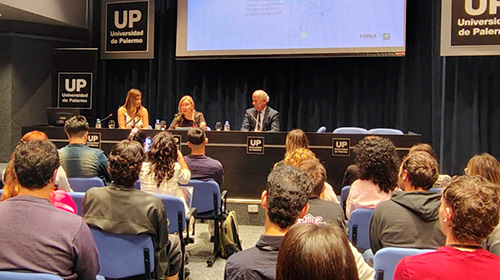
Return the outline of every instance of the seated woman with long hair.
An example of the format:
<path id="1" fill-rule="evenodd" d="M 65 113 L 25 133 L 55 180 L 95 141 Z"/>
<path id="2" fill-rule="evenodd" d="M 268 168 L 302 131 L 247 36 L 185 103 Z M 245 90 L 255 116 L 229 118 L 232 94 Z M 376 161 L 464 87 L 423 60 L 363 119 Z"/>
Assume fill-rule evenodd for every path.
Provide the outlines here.
<path id="1" fill-rule="evenodd" d="M 178 107 L 178 113 L 170 125 L 168 129 L 174 129 L 178 127 L 198 127 L 206 131 L 207 125 L 203 113 L 196 111 L 194 101 L 192 97 L 187 94 L 180 99 Z"/>
<path id="2" fill-rule="evenodd" d="M 129 90 L 126 97 L 125 104 L 119 108 L 117 113 L 118 117 L 118 122 L 119 128 L 125 129 L 140 128 L 145 129 L 149 128 L 149 118 L 148 111 L 142 104 L 142 92 L 134 88 Z"/>
<path id="3" fill-rule="evenodd" d="M 77 212 L 77 208 L 75 203 L 66 191 L 71 191 L 66 174 L 63 168 L 58 166 L 55 183 L 55 189 L 50 193 L 51 204 L 60 209 L 76 214 Z M 4 185 L 2 194 L 0 201 L 2 201 L 18 195 L 20 187 L 14 168 L 15 151 L 14 151 L 8 164 L 4 171 L 3 178 Z M 48 140 L 48 136 L 44 132 L 38 131 L 32 131 L 27 133 L 21 138 L 20 142 L 35 141 L 44 141 Z"/>
<path id="4" fill-rule="evenodd" d="M 150 149 L 147 155 L 146 162 L 143 163 L 140 174 L 141 190 L 154 194 L 163 194 L 176 196 L 182 199 L 185 205 L 186 212 L 189 210 L 184 197 L 179 188 L 179 183 L 183 184 L 187 184 L 191 178 L 191 174 L 180 150 L 178 150 L 175 139 L 170 132 L 162 132 L 154 136 Z"/>
<path id="5" fill-rule="evenodd" d="M 467 166 L 464 170 L 465 174 L 471 176 L 478 175 L 493 183 L 497 185 L 500 192 L 500 164 L 498 160 L 493 156 L 487 153 L 482 153 L 474 156 L 468 161 Z M 490 252 L 500 257 L 500 225 L 497 225 L 493 232 L 491 234 L 486 241 L 486 246 L 489 251 Z"/>
<path id="6" fill-rule="evenodd" d="M 341 228 L 333 224 L 299 224 L 292 225 L 286 234 L 279 250 L 276 271 L 276 280 L 283 280 L 307 279 L 312 280 L 327 279 L 342 280 L 355 280 L 359 279 L 356 263 L 345 233 Z"/>

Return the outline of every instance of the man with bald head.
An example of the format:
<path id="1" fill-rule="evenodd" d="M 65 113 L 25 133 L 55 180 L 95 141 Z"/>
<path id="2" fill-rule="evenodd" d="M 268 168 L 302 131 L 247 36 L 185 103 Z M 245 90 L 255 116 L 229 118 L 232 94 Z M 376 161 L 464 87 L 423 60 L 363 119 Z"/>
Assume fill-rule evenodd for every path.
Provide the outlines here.
<path id="1" fill-rule="evenodd" d="M 246 110 L 241 129 L 243 131 L 280 131 L 279 112 L 268 106 L 269 98 L 268 94 L 263 90 L 255 90 L 252 95 L 252 104 L 254 107 Z"/>

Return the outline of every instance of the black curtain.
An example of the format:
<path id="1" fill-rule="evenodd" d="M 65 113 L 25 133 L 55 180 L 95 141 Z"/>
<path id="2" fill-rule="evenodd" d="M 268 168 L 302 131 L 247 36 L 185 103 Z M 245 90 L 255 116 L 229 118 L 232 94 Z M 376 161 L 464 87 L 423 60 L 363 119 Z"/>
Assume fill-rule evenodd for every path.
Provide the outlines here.
<path id="1" fill-rule="evenodd" d="M 215 122 L 229 120 L 233 129 L 240 129 L 244 110 L 251 106 L 251 93 L 257 89 L 264 89 L 269 93 L 271 100 L 269 105 L 280 112 L 282 130 L 300 128 L 306 131 L 315 131 L 324 124 L 330 132 L 338 126 L 390 127 L 422 134 L 424 142 L 430 143 L 441 157 L 442 171 L 453 174 L 460 172 L 471 155 L 480 151 L 488 151 L 500 155 L 492 146 L 499 133 L 495 128 L 499 106 L 494 93 L 499 91 L 498 57 L 466 58 L 440 58 L 439 49 L 440 2 L 428 0 L 407 0 L 407 10 L 406 57 L 304 58 L 207 60 L 175 61 L 177 0 L 156 0 L 155 29 L 155 60 L 102 60 L 100 64 L 99 93 L 101 102 L 97 110 L 102 117 L 114 111 L 124 103 L 126 92 L 134 86 L 143 92 L 143 104 L 149 109 L 151 123 L 157 118 L 171 121 L 177 110 L 177 104 L 181 96 L 188 94 L 194 97 L 197 110 L 204 113 L 209 126 L 213 127 Z M 94 5 L 94 18 L 100 19 L 100 2 Z M 100 22 L 94 19 L 94 34 L 100 34 Z M 94 36 L 93 46 L 99 47 L 99 38 Z"/>

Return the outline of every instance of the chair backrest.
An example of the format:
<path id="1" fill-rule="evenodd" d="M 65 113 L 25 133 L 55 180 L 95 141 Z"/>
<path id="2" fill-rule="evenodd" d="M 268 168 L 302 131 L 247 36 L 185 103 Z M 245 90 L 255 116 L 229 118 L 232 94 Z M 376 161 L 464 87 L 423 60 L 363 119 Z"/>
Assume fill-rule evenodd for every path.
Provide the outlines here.
<path id="1" fill-rule="evenodd" d="M 184 203 L 181 199 L 175 196 L 165 195 L 159 194 L 155 194 L 155 196 L 159 197 L 162 201 L 165 207 L 166 212 L 170 223 L 169 226 L 169 233 L 182 233 L 185 228 L 186 223 Z M 181 220 L 181 223 L 178 221 Z"/>
<path id="2" fill-rule="evenodd" d="M 399 261 L 404 257 L 414 255 L 435 251 L 436 250 L 427 249 L 401 248 L 388 247 L 384 248 L 376 252 L 374 259 L 373 266 L 376 272 L 375 279 L 380 280 L 385 280 L 383 279 L 392 280 L 393 278 L 395 269 Z"/>
<path id="3" fill-rule="evenodd" d="M 151 279 L 151 273 L 154 269 L 154 247 L 152 237 L 146 233 L 137 235 L 119 234 L 108 233 L 95 228 L 91 228 L 92 233 L 99 253 L 100 265 L 101 269 L 99 274 L 107 278 L 122 278 L 137 275 L 145 274 L 147 279 Z"/>
<path id="4" fill-rule="evenodd" d="M 139 190 L 140 190 L 140 185 L 141 187 L 140 180 L 138 180 L 134 183 L 134 187 Z"/>
<path id="5" fill-rule="evenodd" d="M 221 204 L 221 195 L 219 187 L 216 181 L 212 181 L 190 180 L 186 186 L 192 186 L 193 190 L 192 207 L 196 208 L 198 214 L 203 213 L 210 211 L 214 211 L 214 194 L 216 195 L 217 201 L 217 205 L 218 215 L 220 214 Z"/>
<path id="6" fill-rule="evenodd" d="M 345 214 L 346 206 L 346 202 L 349 194 L 350 188 L 349 184 L 348 186 L 344 186 L 341 190 L 341 194 L 340 195 L 341 199 L 340 200 L 340 204 Z"/>
<path id="7" fill-rule="evenodd" d="M 432 187 L 434 188 L 430 188 L 429 191 L 430 192 L 437 193 L 441 193 L 442 189 L 443 188 Z"/>
<path id="8" fill-rule="evenodd" d="M 57 275 L 42 273 L 28 273 L 20 272 L 4 271 L 0 271 L 0 280 L 62 280 L 64 279 Z"/>
<path id="9" fill-rule="evenodd" d="M 354 246 L 360 250 L 364 251 L 371 248 L 369 234 L 369 228 L 370 220 L 372 216 L 374 209 L 362 208 L 361 209 L 357 209 L 352 212 L 349 219 L 349 239 Z"/>
<path id="10" fill-rule="evenodd" d="M 318 128 L 317 133 L 325 133 L 327 130 L 325 126 L 320 126 L 322 127 Z"/>
<path id="11" fill-rule="evenodd" d="M 342 134 L 367 134 L 368 132 L 365 128 L 357 127 L 337 127 L 333 132 L 333 133 Z"/>
<path id="12" fill-rule="evenodd" d="M 386 128 L 375 128 L 368 130 L 369 135 L 370 134 L 387 135 L 402 135 L 404 134 L 403 131 L 399 130 L 400 129 Z"/>
<path id="13" fill-rule="evenodd" d="M 89 189 L 93 187 L 101 187 L 105 186 L 104 182 L 98 177 L 82 178 L 76 177 L 72 177 L 74 178 L 68 178 L 68 181 L 73 191 L 78 192 L 85 192 Z"/>
<path id="14" fill-rule="evenodd" d="M 85 195 L 85 192 L 71 192 L 67 193 L 69 194 L 75 203 L 77 207 L 77 213 L 79 216 L 83 216 L 83 199 Z"/>

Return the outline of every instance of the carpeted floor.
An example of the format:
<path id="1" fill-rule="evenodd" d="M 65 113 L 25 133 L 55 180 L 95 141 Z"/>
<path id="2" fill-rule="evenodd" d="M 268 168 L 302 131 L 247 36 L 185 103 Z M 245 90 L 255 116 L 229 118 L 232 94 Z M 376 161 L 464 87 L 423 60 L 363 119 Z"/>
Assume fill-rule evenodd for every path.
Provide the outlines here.
<path id="1" fill-rule="evenodd" d="M 213 243 L 209 241 L 210 237 L 208 230 L 208 224 L 197 221 L 195 231 L 195 244 L 190 244 L 186 247 L 186 251 L 190 254 L 190 261 L 187 267 L 188 267 L 191 272 L 191 280 L 218 280 L 224 278 L 225 259 L 219 258 L 216 260 L 212 267 L 207 267 L 206 260 L 211 254 L 213 251 Z M 249 248 L 254 246 L 261 235 L 264 234 L 264 227 L 262 226 L 239 225 L 239 233 L 243 249 Z"/>

